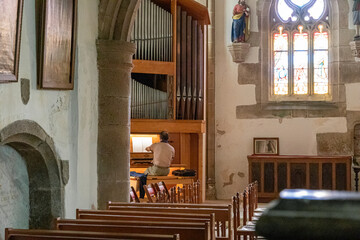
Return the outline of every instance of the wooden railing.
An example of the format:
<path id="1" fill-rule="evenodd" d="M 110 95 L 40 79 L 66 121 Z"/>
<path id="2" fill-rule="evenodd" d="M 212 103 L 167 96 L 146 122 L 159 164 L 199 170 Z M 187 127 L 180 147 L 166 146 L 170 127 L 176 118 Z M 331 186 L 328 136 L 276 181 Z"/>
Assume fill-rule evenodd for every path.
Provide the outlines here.
<path id="1" fill-rule="evenodd" d="M 306 189 L 350 190 L 351 190 L 350 175 L 351 177 L 351 156 L 308 156 L 276 155 L 270 156 L 266 155 L 253 155 L 248 156 L 249 166 L 249 182 L 258 181 L 259 185 L 259 200 L 264 202 L 277 198 L 280 191 L 286 188 L 291 189 L 301 188 Z"/>

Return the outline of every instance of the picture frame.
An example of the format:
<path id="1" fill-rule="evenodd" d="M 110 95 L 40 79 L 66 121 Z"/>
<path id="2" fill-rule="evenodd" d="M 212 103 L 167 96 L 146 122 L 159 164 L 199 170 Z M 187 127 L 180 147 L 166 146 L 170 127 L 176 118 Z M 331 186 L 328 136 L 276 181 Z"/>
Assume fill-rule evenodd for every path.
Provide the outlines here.
<path id="1" fill-rule="evenodd" d="M 254 138 L 253 141 L 253 147 L 254 155 L 279 155 L 279 138 L 273 137 L 275 138 Z"/>
<path id="2" fill-rule="evenodd" d="M 72 90 L 74 86 L 75 55 L 76 51 L 77 16 L 77 10 L 78 0 L 64 0 L 60 1 L 54 0 L 42 0 L 38 4 L 41 12 L 40 25 L 40 41 L 38 41 L 39 61 L 38 70 L 38 89 L 68 90 Z"/>
<path id="3" fill-rule="evenodd" d="M 4 12 L 0 16 L 0 83 L 14 82 L 18 82 L 19 63 L 20 53 L 21 31 L 23 10 L 24 0 L 2 0 L 0 4 L 2 5 L 1 8 Z"/>

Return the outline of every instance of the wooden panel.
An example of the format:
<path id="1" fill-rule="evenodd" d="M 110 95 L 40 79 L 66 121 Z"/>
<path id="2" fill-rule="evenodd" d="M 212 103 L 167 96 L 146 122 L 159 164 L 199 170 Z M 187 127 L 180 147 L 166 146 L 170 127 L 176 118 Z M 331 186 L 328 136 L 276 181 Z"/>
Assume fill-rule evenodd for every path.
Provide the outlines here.
<path id="1" fill-rule="evenodd" d="M 310 163 L 309 173 L 310 177 L 310 189 L 319 189 L 319 179 L 318 175 L 319 169 L 319 164 L 317 163 Z"/>
<path id="2" fill-rule="evenodd" d="M 134 67 L 132 71 L 132 73 L 141 73 L 154 74 L 171 75 L 175 75 L 174 68 L 175 70 L 175 63 L 171 62 L 152 61 L 146 60 L 135 60 L 134 58 L 133 63 Z"/>
<path id="3" fill-rule="evenodd" d="M 260 163 L 256 162 L 255 162 L 251 164 L 252 167 L 251 180 L 250 182 L 258 181 L 258 189 L 261 193 L 262 186 L 261 188 L 262 185 L 261 178 L 261 167 Z"/>
<path id="4" fill-rule="evenodd" d="M 131 119 L 131 133 L 159 133 L 163 131 L 182 133 L 205 133 L 205 121 L 195 120 L 165 120 L 143 119 Z"/>
<path id="5" fill-rule="evenodd" d="M 180 139 L 181 151 L 180 156 L 181 154 L 181 163 L 186 165 L 186 168 L 190 168 L 191 164 L 190 153 L 191 152 L 190 145 L 190 134 L 187 134 L 184 133 L 180 134 Z M 195 161 L 197 162 L 196 158 Z"/>
<path id="6" fill-rule="evenodd" d="M 77 24 L 77 0 L 52 1 L 46 0 L 41 2 L 43 2 L 40 19 L 41 19 L 41 39 L 39 48 L 40 52 L 40 59 L 38 75 L 38 87 L 41 89 L 68 90 L 72 90 L 74 86 L 75 56 L 76 48 Z"/>
<path id="7" fill-rule="evenodd" d="M 295 188 L 306 188 L 306 164 L 300 163 L 291 163 L 290 166 L 291 172 L 290 176 L 291 180 L 290 179 L 291 183 L 290 187 L 294 189 Z"/>
<path id="8" fill-rule="evenodd" d="M 278 190 L 279 192 L 287 187 L 287 163 L 278 163 L 278 172 L 277 176 L 278 180 Z"/>
<path id="9" fill-rule="evenodd" d="M 174 147 L 175 151 L 175 156 L 173 161 L 172 164 L 181 164 L 181 158 L 183 157 L 181 153 L 181 145 L 180 134 L 178 133 L 169 133 L 169 144 Z"/>
<path id="10" fill-rule="evenodd" d="M 207 8 L 203 5 L 193 0 L 192 1 L 186 0 L 178 0 L 178 4 L 182 6 L 184 10 L 188 12 L 189 15 L 193 16 L 193 18 L 197 20 L 202 22 L 202 24 L 210 25 L 210 19 L 209 14 Z"/>
<path id="11" fill-rule="evenodd" d="M 199 169 L 199 165 L 201 165 L 201 160 L 197 161 L 198 157 L 198 148 L 200 147 L 198 141 L 198 135 L 196 134 L 191 134 L 190 143 L 189 141 L 190 147 L 190 153 L 191 163 L 190 167 L 193 169 L 197 170 Z"/>
<path id="12" fill-rule="evenodd" d="M 322 189 L 326 189 L 331 190 L 332 188 L 332 164 L 330 163 L 323 163 L 322 166 Z"/>
<path id="13" fill-rule="evenodd" d="M 249 181 L 251 182 L 256 180 L 260 182 L 259 187 L 259 199 L 261 202 L 265 201 L 269 201 L 277 197 L 280 191 L 285 188 L 299 188 L 322 189 L 337 189 L 350 191 L 351 189 L 350 183 L 351 165 L 351 156 L 307 156 L 285 155 L 269 156 L 271 155 L 253 155 L 248 156 L 249 164 Z M 276 184 L 274 189 L 272 186 Z"/>
<path id="14" fill-rule="evenodd" d="M 188 12 L 188 14 L 194 18 L 195 19 L 202 22 L 202 24 L 210 24 L 210 17 L 208 12 L 207 7 L 193 0 L 177 0 L 178 4 L 182 6 L 184 10 Z M 170 0 L 153 0 L 151 1 L 160 6 L 166 10 L 170 11 Z"/>
<path id="15" fill-rule="evenodd" d="M 264 192 L 274 192 L 274 180 L 275 176 L 274 171 L 274 163 L 265 163 L 264 166 Z"/>
<path id="16" fill-rule="evenodd" d="M 346 190 L 347 183 L 347 179 L 346 164 L 344 163 L 337 163 L 336 166 L 336 190 Z"/>

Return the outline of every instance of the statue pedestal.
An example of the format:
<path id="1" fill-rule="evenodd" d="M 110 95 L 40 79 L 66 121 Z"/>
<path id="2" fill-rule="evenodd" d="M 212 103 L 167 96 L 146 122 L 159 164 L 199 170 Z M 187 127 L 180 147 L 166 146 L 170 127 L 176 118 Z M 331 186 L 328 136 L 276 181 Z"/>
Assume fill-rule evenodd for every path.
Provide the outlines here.
<path id="1" fill-rule="evenodd" d="M 352 51 L 353 56 L 355 57 L 355 61 L 358 62 L 360 62 L 360 40 L 358 40 L 350 42 L 350 46 Z"/>
<path id="2" fill-rule="evenodd" d="M 232 56 L 234 62 L 239 63 L 240 63 L 244 62 L 247 55 L 249 51 L 250 45 L 249 43 L 245 43 L 241 42 L 239 43 L 232 43 L 232 44 L 228 46 L 228 48 Z"/>

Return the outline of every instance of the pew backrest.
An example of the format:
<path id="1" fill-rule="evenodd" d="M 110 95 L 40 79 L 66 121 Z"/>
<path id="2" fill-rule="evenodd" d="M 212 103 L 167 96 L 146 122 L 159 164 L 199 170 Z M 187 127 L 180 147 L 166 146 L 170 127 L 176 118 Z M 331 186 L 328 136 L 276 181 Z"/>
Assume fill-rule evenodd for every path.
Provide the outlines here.
<path id="1" fill-rule="evenodd" d="M 35 230 L 19 229 L 15 229 L 5 228 L 5 240 L 43 240 L 52 239 L 59 240 L 80 240 L 78 239 L 87 240 L 97 240 L 120 239 L 132 239 L 155 240 L 180 240 L 179 234 L 156 234 L 122 233 L 106 233 L 102 232 L 70 231 L 48 230 Z"/>
<path id="2" fill-rule="evenodd" d="M 148 184 L 146 187 L 145 185 L 143 186 L 148 202 L 151 203 L 156 202 L 156 196 L 157 192 L 155 188 L 154 184 Z"/>
<path id="3" fill-rule="evenodd" d="M 136 192 L 134 188 L 131 186 L 130 189 L 130 202 L 140 203 L 139 197 L 138 197 Z"/>
<path id="4" fill-rule="evenodd" d="M 211 235 L 211 239 L 215 239 L 215 213 L 205 214 L 183 213 L 156 212 L 158 213 L 150 212 L 126 211 L 99 210 L 83 210 L 77 209 L 76 213 L 77 219 L 107 220 L 119 220 L 138 221 L 167 222 L 193 222 L 202 223 L 206 221 L 210 223 Z"/>
<path id="5" fill-rule="evenodd" d="M 187 240 L 197 239 L 200 240 L 211 240 L 210 229 L 209 222 L 203 223 L 165 223 L 161 224 L 157 223 L 150 223 L 138 222 L 128 223 L 109 221 L 96 221 L 78 220 L 74 220 L 71 222 L 57 222 L 57 227 L 59 230 L 74 231 L 83 231 L 106 232 L 115 232 L 119 233 L 123 232 L 130 233 L 158 234 L 179 234 L 180 239 Z"/>
<path id="6" fill-rule="evenodd" d="M 212 204 L 131 204 L 122 204 L 118 203 L 115 205 L 109 202 L 108 208 L 111 210 L 132 211 L 143 212 L 166 212 L 199 213 L 215 213 L 215 231 L 217 237 L 224 237 L 232 240 L 233 234 L 233 212 L 231 204 L 216 205 Z M 226 225 L 228 227 L 226 230 Z"/>

